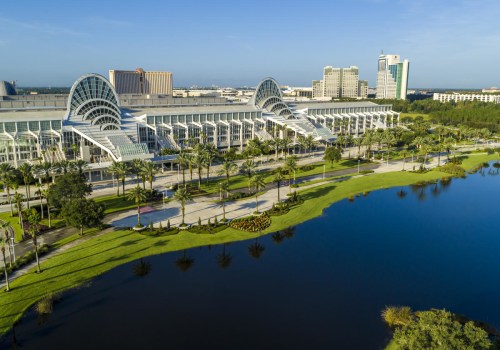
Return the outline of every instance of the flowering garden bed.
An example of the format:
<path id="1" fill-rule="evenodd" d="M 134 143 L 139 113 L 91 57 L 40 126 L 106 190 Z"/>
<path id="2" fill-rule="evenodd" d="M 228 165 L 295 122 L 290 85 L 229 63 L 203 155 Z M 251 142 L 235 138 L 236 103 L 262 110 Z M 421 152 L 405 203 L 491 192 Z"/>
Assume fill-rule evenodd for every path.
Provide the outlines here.
<path id="1" fill-rule="evenodd" d="M 263 213 L 263 214 L 259 216 L 243 217 L 245 218 L 235 219 L 230 222 L 229 226 L 235 229 L 251 232 L 256 232 L 261 231 L 267 228 L 271 225 L 271 219 L 267 213 Z"/>

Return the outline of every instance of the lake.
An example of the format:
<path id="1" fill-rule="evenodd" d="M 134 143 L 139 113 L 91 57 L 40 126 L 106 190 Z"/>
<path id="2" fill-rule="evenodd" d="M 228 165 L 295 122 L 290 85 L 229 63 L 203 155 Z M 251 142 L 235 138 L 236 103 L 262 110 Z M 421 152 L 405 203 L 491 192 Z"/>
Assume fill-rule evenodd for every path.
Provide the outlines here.
<path id="1" fill-rule="evenodd" d="M 338 202 L 325 210 L 324 215 L 287 230 L 253 240 L 176 252 L 145 258 L 142 265 L 137 261 L 119 267 L 97 278 L 86 286 L 65 293 L 55 305 L 53 314 L 42 320 L 30 310 L 15 328 L 18 343 L 24 349 L 213 349 L 383 349 L 391 335 L 379 316 L 386 305 L 409 305 L 415 310 L 444 308 L 500 327 L 500 279 L 497 274 L 500 269 L 500 234 L 497 226 L 500 194 L 500 177 L 493 168 L 446 183 L 381 190 Z M 11 333 L 0 346 L 10 348 Z"/>

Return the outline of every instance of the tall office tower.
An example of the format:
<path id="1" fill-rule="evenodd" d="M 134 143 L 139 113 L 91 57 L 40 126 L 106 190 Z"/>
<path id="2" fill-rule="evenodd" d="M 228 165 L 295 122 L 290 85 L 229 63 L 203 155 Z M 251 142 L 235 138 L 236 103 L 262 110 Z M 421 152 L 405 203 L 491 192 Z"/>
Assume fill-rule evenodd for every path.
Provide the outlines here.
<path id="1" fill-rule="evenodd" d="M 409 71 L 409 62 L 406 58 L 402 63 L 399 55 L 390 55 L 380 54 L 378 61 L 378 70 L 376 92 L 376 98 L 397 99 L 406 99 Z"/>
<path id="2" fill-rule="evenodd" d="M 358 97 L 359 89 L 358 85 L 359 75 L 359 69 L 355 66 L 351 66 L 348 68 L 334 68 L 331 66 L 326 66 L 324 69 L 323 80 L 313 80 L 313 97 L 329 97 L 334 98 L 349 97 L 354 98 Z"/>
<path id="3" fill-rule="evenodd" d="M 359 80 L 358 87 L 358 97 L 365 99 L 368 97 L 368 81 L 366 80 Z"/>
<path id="4" fill-rule="evenodd" d="M 341 68 L 341 97 L 355 98 L 358 97 L 359 70 L 357 66 L 351 66 L 348 68 Z"/>
<path id="5" fill-rule="evenodd" d="M 148 94 L 171 95 L 173 91 L 172 72 L 145 71 L 141 68 L 138 68 L 134 71 L 109 70 L 109 78 L 110 82 L 114 87 L 118 94 Z"/>

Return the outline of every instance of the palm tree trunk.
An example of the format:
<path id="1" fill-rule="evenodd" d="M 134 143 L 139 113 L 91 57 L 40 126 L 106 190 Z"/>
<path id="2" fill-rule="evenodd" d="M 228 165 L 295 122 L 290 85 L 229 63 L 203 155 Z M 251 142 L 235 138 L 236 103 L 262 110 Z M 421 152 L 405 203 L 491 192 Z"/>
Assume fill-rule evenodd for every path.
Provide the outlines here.
<path id="1" fill-rule="evenodd" d="M 289 194 L 291 194 L 291 174 L 289 174 Z"/>
<path id="2" fill-rule="evenodd" d="M 278 192 L 278 204 L 280 201 L 280 182 L 279 180 L 277 184 Z"/>
<path id="3" fill-rule="evenodd" d="M 201 168 L 198 168 L 198 190 L 201 190 Z"/>
<path id="4" fill-rule="evenodd" d="M 6 291 L 9 291 L 10 289 L 8 276 L 7 267 L 6 259 L 5 254 L 5 250 L 2 250 L 3 259 L 4 263 L 4 269 L 6 284 Z"/>
<path id="5" fill-rule="evenodd" d="M 27 207 L 29 210 L 30 206 L 30 193 L 29 188 L 30 186 L 28 182 L 27 184 L 25 184 L 26 195 L 27 201 Z"/>
<path id="6" fill-rule="evenodd" d="M 185 213 L 185 208 L 184 203 L 181 203 L 182 220 L 181 226 L 182 225 L 184 225 L 185 221 L 184 223 Z"/>
<path id="7" fill-rule="evenodd" d="M 223 212 L 223 218 L 224 222 L 226 220 L 225 215 L 226 214 L 225 209 L 225 197 L 222 202 Z"/>
<path id="8" fill-rule="evenodd" d="M 10 206 L 11 212 L 11 216 L 13 216 L 13 206 L 10 193 L 10 190 L 7 184 L 7 191 L 8 199 Z"/>
<path id="9" fill-rule="evenodd" d="M 116 178 L 117 182 L 117 197 L 119 197 L 119 188 L 120 186 L 118 180 L 119 182 L 118 177 Z M 115 177 L 113 173 L 113 184 L 114 182 L 114 177 Z"/>
<path id="10" fill-rule="evenodd" d="M 44 213 L 43 202 L 43 198 L 40 192 L 40 199 L 41 215 L 41 219 L 44 219 Z M 40 187 L 40 191 L 41 193 L 41 189 Z"/>
<path id="11" fill-rule="evenodd" d="M 154 178 L 152 175 L 149 179 L 150 187 L 151 192 L 153 189 L 153 182 Z"/>
<path id="12" fill-rule="evenodd" d="M 121 179 L 122 183 L 122 193 L 125 194 L 125 179 L 124 175 Z"/>
<path id="13" fill-rule="evenodd" d="M 82 224 L 80 227 L 80 235 L 83 236 L 84 234 L 84 227 Z"/>
<path id="14" fill-rule="evenodd" d="M 39 259 L 38 250 L 37 242 L 36 238 L 36 234 L 35 232 L 34 240 L 35 252 L 37 268 L 37 272 L 39 273 L 41 272 Z"/>
<path id="15" fill-rule="evenodd" d="M 48 220 L 49 224 L 49 228 L 51 228 L 51 221 L 50 208 L 48 204 L 47 204 Z"/>
<path id="16" fill-rule="evenodd" d="M 139 203 L 137 208 L 138 218 L 138 227 L 142 226 L 141 225 L 140 214 L 140 205 Z"/>
<path id="17" fill-rule="evenodd" d="M 256 208 L 257 214 L 259 212 L 258 203 L 258 190 L 256 193 L 255 199 L 256 197 Z"/>

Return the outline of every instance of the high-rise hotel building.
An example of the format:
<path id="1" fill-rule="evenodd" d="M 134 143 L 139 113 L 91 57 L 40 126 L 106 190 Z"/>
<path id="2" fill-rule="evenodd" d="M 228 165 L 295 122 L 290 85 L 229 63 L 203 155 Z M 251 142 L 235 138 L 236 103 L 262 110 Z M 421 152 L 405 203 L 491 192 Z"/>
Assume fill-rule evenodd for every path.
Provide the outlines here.
<path id="1" fill-rule="evenodd" d="M 139 94 L 168 95 L 172 95 L 173 91 L 172 72 L 145 71 L 141 68 L 138 68 L 134 71 L 112 70 L 109 71 L 109 80 L 119 95 L 120 94 Z"/>
<path id="2" fill-rule="evenodd" d="M 408 83 L 409 69 L 409 62 L 406 58 L 402 63 L 399 55 L 390 55 L 380 54 L 378 61 L 378 68 L 376 92 L 376 98 L 395 99 L 406 99 Z"/>
<path id="3" fill-rule="evenodd" d="M 313 97 L 324 97 L 339 98 L 346 97 L 350 98 L 365 97 L 360 95 L 359 70 L 357 66 L 351 66 L 348 68 L 334 68 L 331 66 L 326 66 L 324 69 L 323 80 L 315 80 L 312 82 L 313 88 Z"/>

